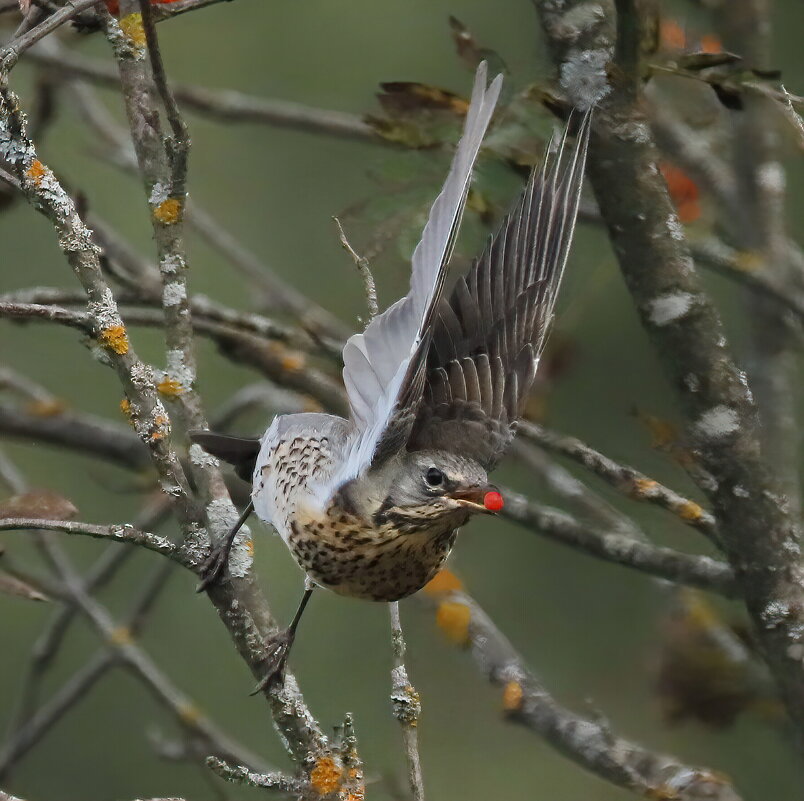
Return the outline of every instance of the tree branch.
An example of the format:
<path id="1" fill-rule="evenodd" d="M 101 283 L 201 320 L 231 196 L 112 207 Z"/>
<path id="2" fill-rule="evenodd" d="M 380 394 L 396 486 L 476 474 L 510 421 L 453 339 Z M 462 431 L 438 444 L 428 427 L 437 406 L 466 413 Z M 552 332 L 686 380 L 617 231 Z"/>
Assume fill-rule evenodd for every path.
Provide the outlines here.
<path id="1" fill-rule="evenodd" d="M 761 456 L 753 404 L 748 388 L 728 349 L 721 323 L 695 272 L 687 243 L 656 164 L 657 153 L 638 103 L 627 86 L 635 76 L 609 78 L 604 68 L 614 44 L 611 3 L 602 3 L 605 12 L 592 24 L 583 25 L 569 16 L 580 3 L 572 1 L 557 5 L 547 0 L 534 0 L 565 90 L 574 103 L 579 92 L 588 103 L 590 84 L 600 98 L 587 167 L 622 272 L 644 325 L 679 396 L 697 462 L 713 480 L 700 484 L 712 504 L 725 550 L 734 569 L 762 649 L 783 692 L 790 715 L 804 735 L 804 573 L 799 562 L 801 537 L 769 468 Z M 592 83 L 573 80 L 581 73 L 589 73 L 590 57 L 601 63 Z"/>

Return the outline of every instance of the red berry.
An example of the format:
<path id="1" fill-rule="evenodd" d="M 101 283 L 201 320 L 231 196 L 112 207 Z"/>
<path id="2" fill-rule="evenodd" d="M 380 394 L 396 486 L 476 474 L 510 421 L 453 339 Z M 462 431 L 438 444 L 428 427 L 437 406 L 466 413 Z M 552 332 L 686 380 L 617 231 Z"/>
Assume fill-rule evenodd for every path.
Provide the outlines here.
<path id="1" fill-rule="evenodd" d="M 494 512 L 500 511 L 504 505 L 504 501 L 502 495 L 497 491 L 488 491 L 484 497 L 484 505 L 487 510 Z"/>

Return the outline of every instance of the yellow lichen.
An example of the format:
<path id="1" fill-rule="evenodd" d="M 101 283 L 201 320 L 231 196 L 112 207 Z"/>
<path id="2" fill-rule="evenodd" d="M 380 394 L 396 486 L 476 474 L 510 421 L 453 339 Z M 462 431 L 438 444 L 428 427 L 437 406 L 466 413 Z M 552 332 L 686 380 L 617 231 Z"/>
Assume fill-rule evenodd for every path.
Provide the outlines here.
<path id="1" fill-rule="evenodd" d="M 254 543 L 252 539 L 248 539 L 245 543 L 246 551 L 250 558 L 254 556 Z"/>
<path id="2" fill-rule="evenodd" d="M 762 267 L 764 263 L 761 254 L 755 251 L 742 251 L 736 254 L 734 261 L 735 267 L 739 270 L 750 272 L 756 271 Z"/>
<path id="3" fill-rule="evenodd" d="M 141 49 L 145 48 L 147 42 L 143 24 L 142 15 L 139 13 L 132 13 L 122 17 L 119 21 L 120 29 L 135 48 Z"/>
<path id="4" fill-rule="evenodd" d="M 157 385 L 158 392 L 168 397 L 176 397 L 184 392 L 184 388 L 180 382 L 167 376 L 165 376 Z"/>
<path id="5" fill-rule="evenodd" d="M 32 415 L 39 417 L 52 417 L 57 416 L 63 413 L 67 407 L 66 402 L 60 399 L 54 398 L 49 399 L 33 400 L 26 405 L 26 410 Z"/>
<path id="6" fill-rule="evenodd" d="M 134 428 L 134 420 L 132 407 L 130 402 L 127 398 L 123 398 L 120 402 L 119 407 L 122 413 L 126 418 L 129 424 Z"/>
<path id="7" fill-rule="evenodd" d="M 436 622 L 438 626 L 451 641 L 459 645 L 467 644 L 469 640 L 469 625 L 471 618 L 471 612 L 467 604 L 451 601 L 444 601 L 438 607 L 436 613 Z"/>
<path id="8" fill-rule="evenodd" d="M 181 204 L 179 200 L 175 198 L 167 198 L 154 207 L 153 214 L 156 220 L 163 224 L 168 225 L 174 224 L 179 220 L 181 209 Z"/>
<path id="9" fill-rule="evenodd" d="M 310 782 L 313 788 L 321 795 L 326 795 L 335 791 L 340 787 L 343 774 L 343 768 L 332 756 L 326 755 L 318 759 L 310 775 Z"/>
<path id="10" fill-rule="evenodd" d="M 133 636 L 131 630 L 126 626 L 118 626 L 111 631 L 109 635 L 109 642 L 114 645 L 119 646 L 128 645 L 133 642 Z"/>
<path id="11" fill-rule="evenodd" d="M 687 521 L 696 521 L 700 519 L 704 513 L 702 507 L 693 501 L 687 500 L 679 506 L 677 510 L 680 517 Z"/>
<path id="12" fill-rule="evenodd" d="M 47 173 L 47 169 L 40 161 L 35 159 L 25 173 L 27 177 L 31 179 L 36 186 L 40 186 L 43 179 Z"/>
<path id="13" fill-rule="evenodd" d="M 454 591 L 459 591 L 463 589 L 463 585 L 461 581 L 451 570 L 444 568 L 436 574 L 434 578 L 424 586 L 424 592 L 431 596 L 435 596 Z"/>
<path id="14" fill-rule="evenodd" d="M 513 712 L 521 709 L 523 698 L 523 689 L 520 683 L 514 680 L 507 682 L 503 690 L 502 701 L 503 709 L 508 712 Z"/>
<path id="15" fill-rule="evenodd" d="M 119 355 L 127 353 L 129 346 L 126 330 L 123 325 L 115 325 L 104 329 L 100 333 L 99 340 L 103 345 Z"/>
<path id="16" fill-rule="evenodd" d="M 191 702 L 183 702 L 178 707 L 178 716 L 183 722 L 191 726 L 197 724 L 201 717 L 201 710 Z"/>

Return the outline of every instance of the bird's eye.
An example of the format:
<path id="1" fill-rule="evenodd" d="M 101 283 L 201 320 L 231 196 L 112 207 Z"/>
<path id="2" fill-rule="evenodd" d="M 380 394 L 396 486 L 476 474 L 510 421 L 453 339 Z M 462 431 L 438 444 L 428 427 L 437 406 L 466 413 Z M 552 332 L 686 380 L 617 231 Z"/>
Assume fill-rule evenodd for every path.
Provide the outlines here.
<path id="1" fill-rule="evenodd" d="M 437 487 L 442 485 L 444 481 L 444 475 L 442 471 L 435 467 L 429 467 L 425 474 L 425 480 L 428 485 L 432 487 Z"/>

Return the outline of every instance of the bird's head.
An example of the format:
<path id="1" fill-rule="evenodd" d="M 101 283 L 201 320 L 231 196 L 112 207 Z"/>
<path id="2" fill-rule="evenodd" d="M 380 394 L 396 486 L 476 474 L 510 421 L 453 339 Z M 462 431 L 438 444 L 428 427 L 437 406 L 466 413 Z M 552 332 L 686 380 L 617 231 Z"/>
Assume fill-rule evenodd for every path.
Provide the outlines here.
<path id="1" fill-rule="evenodd" d="M 462 526 L 472 513 L 495 513 L 503 507 L 502 497 L 496 487 L 490 484 L 485 469 L 475 461 L 443 450 L 424 450 L 404 453 L 384 469 L 381 484 L 384 490 L 376 496 L 377 505 L 371 513 L 376 526 L 389 522 L 411 530 L 426 529 L 436 525 L 439 529 Z"/>

